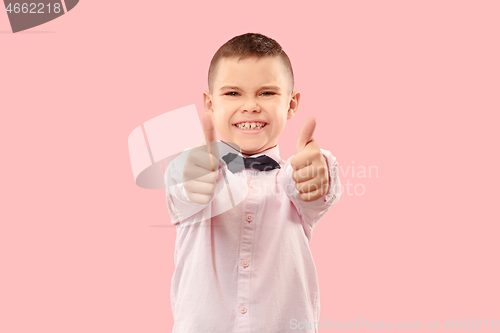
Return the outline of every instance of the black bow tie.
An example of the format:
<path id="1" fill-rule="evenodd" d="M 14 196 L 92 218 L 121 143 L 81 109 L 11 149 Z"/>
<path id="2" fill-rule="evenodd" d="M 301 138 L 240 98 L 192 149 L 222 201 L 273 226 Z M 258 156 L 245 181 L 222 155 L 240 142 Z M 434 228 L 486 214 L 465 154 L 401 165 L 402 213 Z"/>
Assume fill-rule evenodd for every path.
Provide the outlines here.
<path id="1" fill-rule="evenodd" d="M 249 168 L 261 171 L 265 171 L 272 170 L 276 168 L 280 168 L 280 166 L 275 160 L 270 157 L 266 155 L 262 155 L 254 158 L 252 157 L 248 157 L 246 158 L 236 154 L 232 153 L 228 153 L 221 158 L 226 162 L 229 170 L 233 173 L 238 172 L 246 168 Z"/>

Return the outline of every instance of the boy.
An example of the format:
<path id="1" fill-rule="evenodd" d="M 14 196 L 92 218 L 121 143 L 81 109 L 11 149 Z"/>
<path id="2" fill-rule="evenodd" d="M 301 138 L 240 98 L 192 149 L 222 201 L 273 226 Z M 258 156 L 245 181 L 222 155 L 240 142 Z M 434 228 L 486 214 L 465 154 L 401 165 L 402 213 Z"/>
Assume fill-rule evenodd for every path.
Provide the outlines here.
<path id="1" fill-rule="evenodd" d="M 296 154 L 286 161 L 280 158 L 277 142 L 288 120 L 294 116 L 300 101 L 300 91 L 293 92 L 293 73 L 288 57 L 276 41 L 260 34 L 249 33 L 232 38 L 216 52 L 209 68 L 209 91 L 203 94 L 205 112 L 202 121 L 206 142 L 212 144 L 186 151 L 168 166 L 165 174 L 168 208 L 177 232 L 174 261 L 175 267 L 171 289 L 171 303 L 175 322 L 173 332 L 191 333 L 206 332 L 292 332 L 297 323 L 319 322 L 319 290 L 315 265 L 309 248 L 313 227 L 340 198 L 340 186 L 336 158 L 328 151 L 321 149 L 312 137 L 316 121 L 311 117 L 306 120 L 296 146 Z M 218 209 L 234 198 L 242 199 L 232 204 L 232 209 Z M 222 143 L 217 144 L 215 128 L 220 132 Z M 317 332 L 317 328 L 302 331 Z"/>

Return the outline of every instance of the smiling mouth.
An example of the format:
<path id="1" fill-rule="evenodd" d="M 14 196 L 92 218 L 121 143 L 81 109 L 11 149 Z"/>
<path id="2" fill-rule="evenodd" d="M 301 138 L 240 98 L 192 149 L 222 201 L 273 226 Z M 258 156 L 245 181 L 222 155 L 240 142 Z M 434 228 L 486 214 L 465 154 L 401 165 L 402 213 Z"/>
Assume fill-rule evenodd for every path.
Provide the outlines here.
<path id="1" fill-rule="evenodd" d="M 267 126 L 267 123 L 260 123 L 251 122 L 253 123 L 247 122 L 241 122 L 243 123 L 234 124 L 232 125 L 240 129 L 247 130 L 258 130 L 263 128 Z"/>

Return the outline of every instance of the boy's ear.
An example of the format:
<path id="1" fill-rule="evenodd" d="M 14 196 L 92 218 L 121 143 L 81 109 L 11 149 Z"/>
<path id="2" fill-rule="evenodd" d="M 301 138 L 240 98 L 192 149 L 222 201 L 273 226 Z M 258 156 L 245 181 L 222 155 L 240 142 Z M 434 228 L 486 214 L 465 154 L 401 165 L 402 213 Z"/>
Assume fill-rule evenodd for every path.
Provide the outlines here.
<path id="1" fill-rule="evenodd" d="M 301 94 L 300 91 L 296 91 L 291 94 L 290 104 L 289 102 L 289 108 L 287 112 L 287 119 L 291 119 L 295 114 L 297 111 L 300 101 Z"/>
<path id="2" fill-rule="evenodd" d="M 207 112 L 213 112 L 213 107 L 212 98 L 210 93 L 206 91 L 204 91 L 203 94 L 203 103 L 204 107 Z"/>

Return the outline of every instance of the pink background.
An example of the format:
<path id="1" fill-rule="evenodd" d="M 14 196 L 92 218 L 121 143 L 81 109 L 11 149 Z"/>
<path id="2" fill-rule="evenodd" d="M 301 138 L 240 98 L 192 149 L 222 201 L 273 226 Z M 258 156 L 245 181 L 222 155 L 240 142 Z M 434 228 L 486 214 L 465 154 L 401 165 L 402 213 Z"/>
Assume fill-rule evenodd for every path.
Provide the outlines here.
<path id="1" fill-rule="evenodd" d="M 426 331 L 429 320 L 439 320 L 440 331 L 446 319 L 484 320 L 500 319 L 499 225 L 498 194 L 499 179 L 498 128 L 500 105 L 500 26 L 498 1 L 366 1 L 334 2 L 304 1 L 200 2 L 196 3 L 99 1 L 83 0 L 69 13 L 47 24 L 12 35 L 5 10 L 0 12 L 0 82 L 2 174 L 2 199 L 0 243 L 0 332 L 170 332 L 173 324 L 169 295 L 176 232 L 170 223 L 163 190 L 144 190 L 134 184 L 126 138 L 141 123 L 171 110 L 194 103 L 202 114 L 202 91 L 207 89 L 207 71 L 212 56 L 221 45 L 233 36 L 255 31 L 276 39 L 290 56 L 302 100 L 296 117 L 289 121 L 279 144 L 283 158 L 291 156 L 303 122 L 311 114 L 319 120 L 314 139 L 339 159 L 343 187 L 350 183 L 338 204 L 317 224 L 310 244 L 318 271 L 321 295 L 321 320 L 345 321 L 361 319 L 376 322 L 422 322 Z M 363 177 L 351 171 L 376 166 L 378 173 Z"/>

